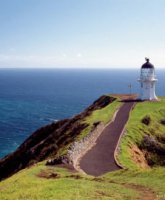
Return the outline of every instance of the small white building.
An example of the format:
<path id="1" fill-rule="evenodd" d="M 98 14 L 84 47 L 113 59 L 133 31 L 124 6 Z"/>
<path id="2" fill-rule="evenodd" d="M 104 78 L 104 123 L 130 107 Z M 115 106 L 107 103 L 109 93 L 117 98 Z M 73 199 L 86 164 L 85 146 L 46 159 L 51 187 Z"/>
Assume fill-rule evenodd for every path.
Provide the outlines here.
<path id="1" fill-rule="evenodd" d="M 143 100 L 157 100 L 157 97 L 155 93 L 155 84 L 157 80 L 155 74 L 155 70 L 154 65 L 153 65 L 150 63 L 148 58 L 146 58 L 146 63 L 143 64 L 141 68 L 140 77 L 141 78 L 137 80 L 140 82 L 141 90 L 140 99 Z"/>

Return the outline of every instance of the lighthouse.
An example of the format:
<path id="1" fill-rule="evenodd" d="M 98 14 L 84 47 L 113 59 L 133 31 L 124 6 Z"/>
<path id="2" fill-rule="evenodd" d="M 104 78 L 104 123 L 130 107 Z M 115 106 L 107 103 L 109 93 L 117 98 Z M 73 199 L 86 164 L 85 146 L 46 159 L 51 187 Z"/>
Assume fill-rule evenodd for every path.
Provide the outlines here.
<path id="1" fill-rule="evenodd" d="M 155 94 L 155 84 L 157 80 L 155 74 L 155 70 L 154 65 L 153 65 L 149 62 L 149 58 L 144 58 L 146 59 L 146 63 L 143 64 L 141 68 L 140 75 L 140 79 L 138 80 L 140 83 L 141 90 L 140 99 L 143 100 L 157 100 L 157 98 Z"/>

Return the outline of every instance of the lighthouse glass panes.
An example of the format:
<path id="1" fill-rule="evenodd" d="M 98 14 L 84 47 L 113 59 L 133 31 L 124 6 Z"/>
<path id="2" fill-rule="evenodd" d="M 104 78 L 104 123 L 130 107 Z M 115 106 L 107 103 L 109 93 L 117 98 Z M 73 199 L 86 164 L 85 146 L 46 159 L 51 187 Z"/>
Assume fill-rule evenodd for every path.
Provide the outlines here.
<path id="1" fill-rule="evenodd" d="M 151 80 L 155 78 L 155 71 L 153 67 L 153 69 L 151 68 L 142 68 L 141 71 L 141 79 L 146 80 Z"/>
<path id="2" fill-rule="evenodd" d="M 149 60 L 148 58 L 146 63 L 142 65 L 140 74 L 140 78 L 139 80 L 141 88 L 141 92 L 140 99 L 145 100 L 157 100 L 157 98 L 155 94 L 155 84 L 157 80 L 155 75 L 155 71 L 154 67 L 149 61 Z"/>

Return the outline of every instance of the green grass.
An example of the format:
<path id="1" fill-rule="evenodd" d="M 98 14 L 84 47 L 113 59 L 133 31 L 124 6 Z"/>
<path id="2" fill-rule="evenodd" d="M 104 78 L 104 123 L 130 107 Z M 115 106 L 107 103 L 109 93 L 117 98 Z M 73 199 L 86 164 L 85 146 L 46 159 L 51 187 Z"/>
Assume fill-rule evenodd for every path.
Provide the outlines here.
<path id="1" fill-rule="evenodd" d="M 112 118 L 115 112 L 119 107 L 119 105 L 120 107 L 122 103 L 117 99 L 116 101 L 115 99 L 115 101 L 111 103 L 107 106 L 101 109 L 95 111 L 88 117 L 87 117 L 85 121 L 90 124 L 93 124 L 95 122 L 100 121 L 104 123 L 105 124 L 107 124 Z"/>
<path id="2" fill-rule="evenodd" d="M 53 200 L 76 200 L 74 199 L 83 200 L 89 199 L 104 200 L 134 200 L 139 197 L 141 200 L 139 192 L 127 186 L 133 184 L 142 186 L 151 189 L 158 196 L 157 200 L 163 200 L 164 193 L 165 189 L 164 180 L 165 182 L 165 168 L 157 168 L 143 171 L 133 170 L 120 170 L 112 173 L 108 173 L 101 177 L 95 178 L 90 176 L 79 174 L 67 169 L 58 167 L 48 167 L 44 165 L 44 161 L 28 169 L 23 170 L 8 179 L 4 181 L 0 182 L 0 199 L 3 200 Z M 48 174 L 57 173 L 59 177 L 55 178 L 49 179 L 37 176 L 41 173 L 45 172 Z"/>
<path id="3" fill-rule="evenodd" d="M 126 129 L 126 133 L 122 139 L 121 142 L 121 151 L 118 157 L 118 159 L 123 166 L 130 169 L 136 169 L 140 167 L 133 161 L 130 153 L 129 148 L 131 148 L 133 144 L 140 145 L 142 142 L 143 136 L 147 134 L 150 135 L 156 136 L 160 136 L 165 134 L 165 126 L 161 125 L 160 122 L 161 119 L 165 119 L 165 98 L 160 98 L 160 101 L 156 102 L 150 102 L 146 101 L 146 102 L 137 103 L 133 111 L 132 112 L 128 122 L 127 121 Z M 146 124 L 141 123 L 141 120 L 146 116 L 150 116 L 151 120 L 151 122 L 149 126 L 144 125 Z"/>
<path id="4" fill-rule="evenodd" d="M 91 115 L 85 118 L 84 122 L 90 125 L 82 131 L 78 138 L 78 139 L 82 139 L 84 137 L 90 132 L 92 128 L 94 123 L 97 122 L 103 122 L 105 126 L 109 121 L 111 121 L 113 117 L 113 116 L 116 111 L 122 104 L 119 100 L 120 99 L 116 99 L 115 101 L 111 103 L 107 106 L 101 109 L 100 109 L 93 111 Z"/>
<path id="5" fill-rule="evenodd" d="M 159 167 L 155 168 L 146 170 L 121 170 L 111 173 L 109 173 L 104 176 L 106 180 L 110 180 L 118 183 L 125 184 L 133 184 L 143 186 L 150 189 L 155 192 L 155 194 L 159 197 L 165 196 L 165 168 L 161 167 Z M 162 198 L 157 198 L 157 200 L 161 199 L 162 200 L 164 199 Z"/>
<path id="6" fill-rule="evenodd" d="M 63 200 L 74 200 L 78 199 L 79 200 L 94 199 L 98 200 L 102 199 L 118 200 L 134 199 L 137 195 L 135 191 L 123 186 L 120 184 L 114 183 L 110 181 L 95 179 L 90 176 L 83 176 L 63 168 L 53 167 L 48 167 L 44 166 L 44 163 L 40 163 L 26 170 L 23 170 L 10 178 L 0 183 L 0 199 L 3 200 Z M 36 175 L 43 171 L 47 171 L 47 173 L 53 172 L 57 173 L 59 177 L 54 179 L 41 178 Z"/>
<path id="7" fill-rule="evenodd" d="M 139 199 L 143 200 L 142 192 L 139 193 L 138 189 L 129 187 L 132 185 L 135 186 L 137 185 L 148 189 L 155 192 L 156 200 L 161 200 L 165 199 L 165 167 L 157 167 L 150 169 L 140 169 L 138 165 L 133 160 L 129 151 L 132 145 L 135 144 L 140 145 L 142 141 L 144 134 L 149 134 L 153 136 L 160 136 L 165 135 L 165 126 L 160 124 L 160 120 L 165 119 L 165 98 L 160 98 L 160 102 L 146 102 L 138 103 L 132 112 L 126 126 L 127 134 L 121 139 L 121 150 L 118 159 L 127 169 L 117 171 L 108 173 L 101 177 L 95 178 L 91 176 L 79 174 L 67 169 L 58 167 L 49 167 L 44 165 L 44 162 L 39 163 L 30 168 L 21 171 L 4 181 L 0 182 L 0 200 L 68 200 L 84 200 L 88 199 L 108 200 L 132 200 Z M 85 136 L 92 127 L 93 123 L 97 121 L 101 121 L 106 124 L 107 122 L 111 120 L 114 113 L 121 103 L 116 101 L 104 108 L 93 112 L 92 115 L 84 119 L 91 125 L 81 133 L 81 136 Z M 151 118 L 151 122 L 149 126 L 142 124 L 141 121 L 145 116 L 149 116 Z M 37 175 L 39 174 L 47 174 L 43 176 L 49 177 L 53 173 L 57 173 L 57 178 L 42 178 Z M 145 196 L 144 190 L 143 195 Z"/>
<path id="8" fill-rule="evenodd" d="M 81 131 L 80 135 L 77 136 L 75 140 L 78 141 L 79 141 L 89 134 L 93 127 L 93 124 L 96 122 L 101 122 L 105 125 L 110 121 L 112 120 L 113 116 L 116 111 L 122 104 L 122 103 L 119 98 L 115 98 L 117 99 L 105 107 L 101 109 L 98 109 L 94 111 L 82 121 L 81 122 L 81 123 L 85 123 L 89 125 L 82 131 Z M 61 148 L 57 154 L 57 156 L 62 156 L 66 155 L 68 150 L 70 146 L 70 144 L 67 145 Z"/>
<path id="9" fill-rule="evenodd" d="M 165 199 L 165 167 L 156 167 L 148 169 L 141 169 L 138 164 L 133 159 L 130 150 L 133 145 L 139 145 L 142 143 L 144 134 L 151 135 L 156 138 L 156 137 L 161 136 L 165 137 L 165 126 L 161 125 L 160 121 L 165 118 L 165 98 L 160 97 L 158 102 L 145 102 L 137 103 L 133 111 L 132 111 L 126 126 L 126 134 L 122 137 L 120 147 L 120 152 L 118 156 L 119 162 L 127 169 L 122 170 L 112 173 L 107 174 L 105 177 L 108 179 L 116 181 L 122 183 L 131 183 L 141 185 L 151 189 L 157 194 L 157 200 L 161 200 Z M 147 116 L 151 117 L 151 121 L 148 126 L 142 123 L 142 119 Z"/>

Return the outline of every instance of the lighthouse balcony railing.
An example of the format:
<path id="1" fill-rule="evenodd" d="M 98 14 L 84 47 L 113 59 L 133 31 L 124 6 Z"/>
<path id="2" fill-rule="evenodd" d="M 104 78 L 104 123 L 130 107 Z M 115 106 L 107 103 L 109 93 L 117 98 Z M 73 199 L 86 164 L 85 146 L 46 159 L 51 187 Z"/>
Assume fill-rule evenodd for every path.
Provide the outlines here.
<path id="1" fill-rule="evenodd" d="M 143 82 L 151 82 L 149 81 L 153 82 L 151 81 L 157 81 L 157 79 L 155 78 L 150 79 L 146 78 L 141 78 L 139 79 L 138 80 L 138 81 Z"/>
<path id="2" fill-rule="evenodd" d="M 140 80 L 147 81 L 152 81 L 157 80 L 155 75 L 153 76 L 154 75 L 150 76 L 142 76 L 141 75 Z"/>

